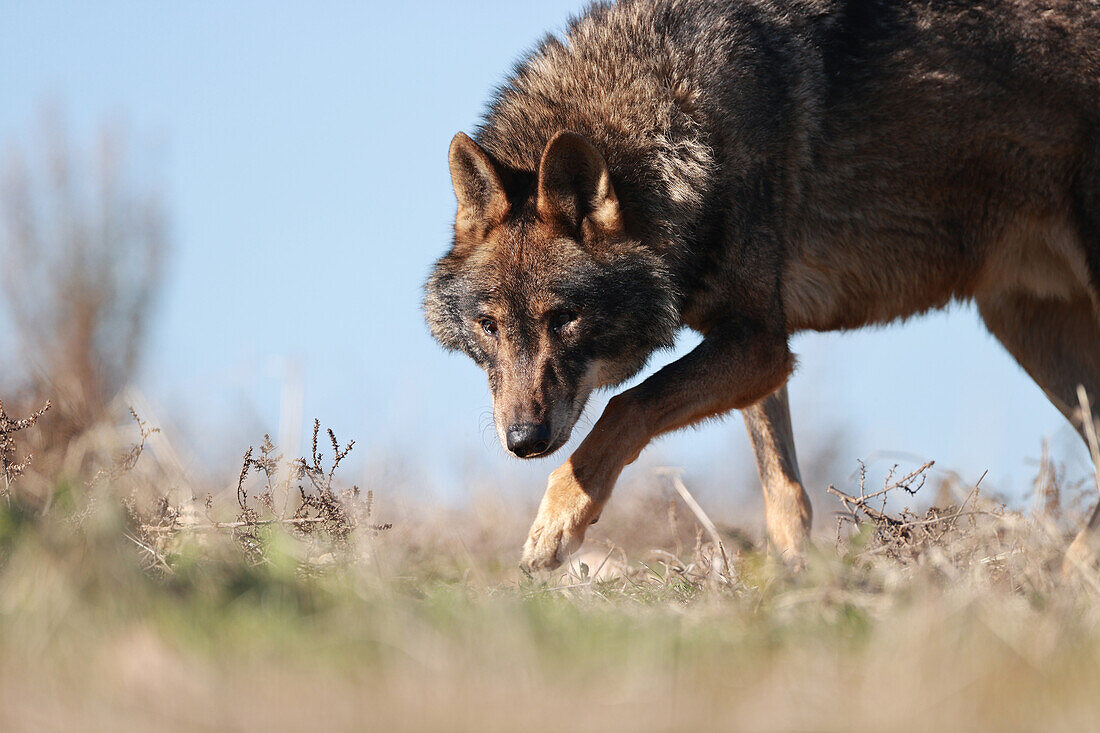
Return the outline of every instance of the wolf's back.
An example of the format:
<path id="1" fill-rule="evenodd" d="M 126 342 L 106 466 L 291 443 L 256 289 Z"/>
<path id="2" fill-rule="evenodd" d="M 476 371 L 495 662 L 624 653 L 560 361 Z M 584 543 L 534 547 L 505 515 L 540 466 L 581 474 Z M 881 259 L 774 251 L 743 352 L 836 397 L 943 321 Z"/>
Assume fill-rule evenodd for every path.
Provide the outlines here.
<path id="1" fill-rule="evenodd" d="M 492 101 L 478 138 L 516 168 L 532 170 L 549 134 L 569 128 L 615 148 L 618 136 L 684 135 L 692 126 L 737 119 L 737 106 L 756 107 L 758 95 L 780 109 L 794 96 L 803 107 L 818 107 L 848 93 L 863 93 L 867 83 L 916 84 L 921 76 L 960 75 L 975 84 L 998 84 L 1073 98 L 1075 104 L 1100 114 L 1100 3 L 1077 0 L 933 0 L 629 0 L 597 6 L 571 21 L 563 38 L 548 36 L 521 62 Z M 750 126 L 778 122 L 764 117 Z"/>

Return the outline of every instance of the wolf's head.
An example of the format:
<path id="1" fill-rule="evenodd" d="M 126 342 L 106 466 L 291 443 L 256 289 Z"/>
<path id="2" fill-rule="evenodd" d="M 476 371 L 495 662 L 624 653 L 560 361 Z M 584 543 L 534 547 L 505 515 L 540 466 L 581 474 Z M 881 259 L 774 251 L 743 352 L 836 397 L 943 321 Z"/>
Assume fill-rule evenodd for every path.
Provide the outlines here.
<path id="1" fill-rule="evenodd" d="M 465 134 L 457 134 L 449 150 L 450 171 L 458 204 L 452 250 L 438 261 L 426 285 L 425 314 L 432 334 L 445 348 L 463 351 L 486 370 L 493 398 L 495 427 L 504 447 L 523 458 L 548 455 L 566 442 L 593 389 L 621 383 L 640 370 L 653 350 L 670 344 L 679 321 L 675 291 L 665 261 L 631 234 L 631 220 L 619 203 L 605 159 L 583 136 L 563 131 L 552 138 L 542 152 L 537 171 L 520 171 L 501 164 Z"/>

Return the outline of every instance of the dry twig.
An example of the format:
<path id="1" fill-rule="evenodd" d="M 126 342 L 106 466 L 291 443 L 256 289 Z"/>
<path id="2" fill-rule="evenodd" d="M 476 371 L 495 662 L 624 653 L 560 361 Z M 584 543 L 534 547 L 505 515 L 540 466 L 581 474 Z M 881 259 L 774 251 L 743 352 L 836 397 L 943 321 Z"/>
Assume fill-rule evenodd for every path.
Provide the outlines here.
<path id="1" fill-rule="evenodd" d="M 678 473 L 671 469 L 666 469 L 662 471 L 670 476 L 673 486 L 685 503 L 692 511 L 700 523 L 705 529 L 718 550 L 722 559 L 726 581 L 732 583 L 733 577 L 725 548 L 716 526 L 689 491 Z"/>
<path id="2" fill-rule="evenodd" d="M 40 417 L 52 406 L 48 399 L 43 406 L 26 418 L 20 419 L 12 419 L 5 413 L 2 400 L 0 403 L 0 472 L 4 480 L 4 497 L 9 496 L 12 482 L 24 473 L 34 456 L 28 453 L 21 461 L 16 461 L 16 451 L 14 437 L 16 433 L 34 426 Z"/>

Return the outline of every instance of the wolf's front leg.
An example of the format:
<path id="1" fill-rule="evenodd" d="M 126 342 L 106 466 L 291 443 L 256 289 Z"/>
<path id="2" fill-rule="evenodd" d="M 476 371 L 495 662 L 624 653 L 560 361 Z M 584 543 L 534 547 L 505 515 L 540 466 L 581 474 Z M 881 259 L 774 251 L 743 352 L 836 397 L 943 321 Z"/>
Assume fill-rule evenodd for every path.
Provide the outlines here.
<path id="1" fill-rule="evenodd" d="M 623 467 L 634 460 L 649 441 L 662 434 L 756 402 L 782 386 L 791 372 L 792 360 L 784 333 L 742 325 L 716 328 L 690 353 L 659 371 L 643 383 L 613 398 L 593 429 L 566 463 L 551 474 L 546 492 L 524 548 L 522 565 L 531 570 L 557 568 L 582 543 L 586 529 L 598 518 Z"/>
<path id="2" fill-rule="evenodd" d="M 523 551 L 523 566 L 531 570 L 558 568 L 580 545 L 587 528 L 597 520 L 623 467 L 633 461 L 649 438 L 640 414 L 636 412 L 627 392 L 612 399 L 591 432 L 565 464 L 551 473 L 546 490 Z"/>

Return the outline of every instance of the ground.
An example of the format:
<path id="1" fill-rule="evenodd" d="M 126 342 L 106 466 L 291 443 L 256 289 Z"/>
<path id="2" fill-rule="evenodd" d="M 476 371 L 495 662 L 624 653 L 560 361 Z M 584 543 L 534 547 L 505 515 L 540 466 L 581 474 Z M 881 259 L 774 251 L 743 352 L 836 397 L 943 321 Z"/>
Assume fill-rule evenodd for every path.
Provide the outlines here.
<path id="1" fill-rule="evenodd" d="M 820 532 L 803 568 L 792 567 L 768 555 L 751 533 L 718 526 L 717 543 L 676 492 L 656 490 L 610 514 L 580 560 L 553 576 L 525 577 L 509 538 L 522 537 L 522 515 L 475 504 L 462 510 L 416 509 L 388 516 L 383 499 L 333 487 L 332 472 L 311 457 L 289 481 L 304 486 L 288 512 L 264 469 L 267 451 L 251 454 L 235 501 L 224 506 L 198 498 L 189 512 L 153 496 L 137 496 L 132 469 L 103 473 L 81 485 L 56 484 L 48 511 L 13 492 L 0 504 L 0 730 L 516 730 L 914 730 L 918 729 L 1089 730 L 1100 713 L 1100 584 L 1090 568 L 1063 581 L 1058 564 L 1078 511 L 1068 497 L 1047 489 L 1030 507 L 1011 509 L 973 489 L 955 492 L 956 503 L 907 513 L 915 480 L 905 476 L 884 486 L 904 499 L 884 512 L 870 487 L 840 487 L 849 508 L 839 532 Z"/>

